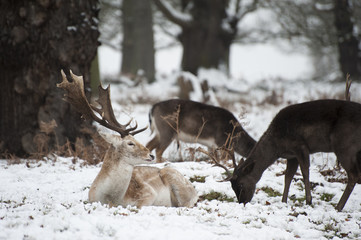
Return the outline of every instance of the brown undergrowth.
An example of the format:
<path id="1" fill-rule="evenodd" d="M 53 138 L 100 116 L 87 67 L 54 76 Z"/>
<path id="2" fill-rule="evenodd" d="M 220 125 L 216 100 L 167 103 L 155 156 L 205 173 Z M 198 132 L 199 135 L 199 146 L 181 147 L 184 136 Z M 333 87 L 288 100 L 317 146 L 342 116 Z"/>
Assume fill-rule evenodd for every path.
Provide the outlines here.
<path id="1" fill-rule="evenodd" d="M 52 159 L 54 156 L 71 157 L 74 164 L 79 159 L 84 160 L 83 164 L 88 165 L 94 165 L 101 162 L 109 145 L 99 134 L 95 129 L 89 128 L 80 129 L 84 136 L 90 136 L 91 141 L 87 140 L 88 139 L 78 137 L 74 142 L 67 140 L 65 144 L 59 144 L 55 129 L 57 126 L 56 122 L 53 120 L 47 123 L 41 122 L 40 127 L 40 132 L 33 137 L 33 142 L 36 147 L 36 151 L 30 154 L 27 159 L 33 161 L 38 161 Z M 6 152 L 4 152 L 0 157 L 6 159 L 9 164 L 18 164 L 22 162 L 21 158 L 13 154 Z M 55 138 L 55 144 L 53 143 Z"/>

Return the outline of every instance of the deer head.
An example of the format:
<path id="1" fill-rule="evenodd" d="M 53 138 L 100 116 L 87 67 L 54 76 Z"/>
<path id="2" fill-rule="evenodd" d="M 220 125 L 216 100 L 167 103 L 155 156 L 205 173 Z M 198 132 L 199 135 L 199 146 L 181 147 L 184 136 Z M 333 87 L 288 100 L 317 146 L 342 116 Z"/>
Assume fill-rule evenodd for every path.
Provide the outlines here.
<path id="1" fill-rule="evenodd" d="M 112 158 L 105 158 L 114 161 L 120 161 L 120 157 L 128 164 L 133 165 L 148 164 L 154 160 L 154 156 L 150 154 L 150 152 L 147 148 L 137 141 L 134 137 L 130 135 L 123 137 L 123 138 L 117 135 L 104 133 L 100 133 L 104 140 L 111 144 L 112 149 L 111 153 L 116 155 Z"/>
<path id="2" fill-rule="evenodd" d="M 256 187 L 256 183 L 257 181 L 253 179 L 248 175 L 254 167 L 254 164 L 247 161 L 244 161 L 235 167 L 232 177 L 230 179 L 231 185 L 236 195 L 238 202 L 246 204 L 246 203 L 250 202 L 253 197 Z"/>

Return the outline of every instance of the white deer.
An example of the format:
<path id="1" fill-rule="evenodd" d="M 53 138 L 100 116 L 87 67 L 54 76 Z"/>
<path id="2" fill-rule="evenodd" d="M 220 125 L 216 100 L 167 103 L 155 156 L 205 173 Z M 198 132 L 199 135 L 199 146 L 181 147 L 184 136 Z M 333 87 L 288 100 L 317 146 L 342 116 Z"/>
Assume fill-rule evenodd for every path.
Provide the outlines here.
<path id="1" fill-rule="evenodd" d="M 139 207 L 152 205 L 156 206 L 179 207 L 190 207 L 194 206 L 198 199 L 197 193 L 191 183 L 178 171 L 169 167 L 161 168 L 146 166 L 136 166 L 136 165 L 153 162 L 154 158 L 148 149 L 131 136 L 146 129 L 135 130 L 137 126 L 128 129 L 130 122 L 124 125 L 120 124 L 115 118 L 111 104 L 109 93 L 109 86 L 106 90 L 99 86 L 99 100 L 97 101 L 101 107 L 97 108 L 89 104 L 85 96 L 82 76 L 76 76 L 70 71 L 73 82 L 68 81 L 63 71 L 61 72 L 64 81 L 56 86 L 66 90 L 67 94 L 66 100 L 69 102 L 85 117 L 91 118 L 102 125 L 119 133 L 120 136 L 109 134 L 102 134 L 103 138 L 111 145 L 104 156 L 102 168 L 90 188 L 89 197 L 89 202 L 99 202 L 113 206 L 120 205 L 124 207 L 130 205 Z M 100 117 L 93 112 L 99 113 Z"/>

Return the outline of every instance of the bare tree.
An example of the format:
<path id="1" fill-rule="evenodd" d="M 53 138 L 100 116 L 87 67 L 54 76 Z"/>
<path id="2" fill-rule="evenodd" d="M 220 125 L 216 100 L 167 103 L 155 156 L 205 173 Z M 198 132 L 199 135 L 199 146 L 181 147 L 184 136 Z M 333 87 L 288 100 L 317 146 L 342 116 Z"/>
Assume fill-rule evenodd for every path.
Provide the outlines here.
<path id="1" fill-rule="evenodd" d="M 89 126 L 89 122 L 82 124 L 79 116 L 68 104 L 61 100 L 63 92 L 56 88 L 56 83 L 60 81 L 61 77 L 59 73 L 61 68 L 67 69 L 72 68 L 75 72 L 84 74 L 85 85 L 88 92 L 90 83 L 90 65 L 96 54 L 99 33 L 97 27 L 98 4 L 96 0 L 44 1 L 31 0 L 27 1 L 0 1 L 0 23 L 1 27 L 0 48 L 0 73 L 1 77 L 0 104 L 0 153 L 6 152 L 22 156 L 36 152 L 37 148 L 35 138 L 42 131 L 40 127 L 42 123 L 56 122 L 55 135 L 50 141 L 50 146 L 66 143 L 66 138 L 73 142 L 77 137 L 82 136 L 81 130 L 82 126 Z"/>
<path id="2" fill-rule="evenodd" d="M 155 69 L 155 58 L 153 24 L 153 14 L 151 1 L 133 0 L 101 0 L 102 9 L 100 15 L 100 26 L 101 36 L 100 41 L 104 44 L 122 53 L 121 68 L 121 73 L 133 77 L 140 74 L 146 78 L 150 82 L 154 81 Z"/>
<path id="3" fill-rule="evenodd" d="M 167 19 L 173 22 L 181 28 L 181 33 L 177 36 L 183 48 L 183 54 L 181 66 L 183 70 L 196 74 L 200 67 L 211 68 L 217 68 L 228 72 L 229 64 L 229 55 L 230 47 L 236 36 L 238 31 L 238 24 L 247 14 L 256 10 L 258 5 L 259 0 L 254 0 L 247 4 L 243 4 L 240 0 L 231 1 L 223 0 L 181 0 L 177 8 L 165 1 L 161 0 L 154 0 L 154 2 Z"/>
<path id="4" fill-rule="evenodd" d="M 123 30 L 122 23 L 122 15 L 121 6 L 122 0 L 100 0 L 100 6 L 101 10 L 99 13 L 99 27 L 100 35 L 99 39 L 103 45 L 107 46 L 111 48 L 116 51 L 121 51 L 122 35 Z"/>
<path id="5" fill-rule="evenodd" d="M 324 77 L 328 78 L 328 74 L 335 75 L 337 72 L 339 77 L 345 79 L 348 73 L 350 74 L 352 79 L 360 81 L 361 71 L 360 45 L 361 37 L 357 30 L 361 27 L 361 16 L 360 18 L 361 5 L 358 1 L 352 0 L 319 0 L 315 1 L 311 0 L 303 1 L 298 1 L 286 0 L 284 1 L 265 1 L 264 6 L 276 13 L 278 22 L 282 28 L 277 33 L 273 33 L 274 36 L 294 40 L 296 45 L 300 45 L 307 46 L 310 52 L 315 58 L 314 65 L 315 63 L 316 77 Z"/>
<path id="6" fill-rule="evenodd" d="M 339 60 L 341 70 L 345 79 L 348 74 L 352 77 L 351 78 L 357 81 L 361 81 L 361 35 L 356 29 L 353 18 L 361 18 L 355 14 L 352 5 L 349 0 L 334 0 L 334 6 L 333 11 L 335 19 L 334 25 L 335 23 L 337 41 Z"/>
<path id="7" fill-rule="evenodd" d="M 154 81 L 155 68 L 154 51 L 154 46 L 153 27 L 151 3 L 150 1 L 136 0 L 123 0 L 122 6 L 123 30 L 122 53 L 122 61 L 121 72 L 134 75 L 138 74 L 144 75 L 148 80 L 150 82 Z"/>

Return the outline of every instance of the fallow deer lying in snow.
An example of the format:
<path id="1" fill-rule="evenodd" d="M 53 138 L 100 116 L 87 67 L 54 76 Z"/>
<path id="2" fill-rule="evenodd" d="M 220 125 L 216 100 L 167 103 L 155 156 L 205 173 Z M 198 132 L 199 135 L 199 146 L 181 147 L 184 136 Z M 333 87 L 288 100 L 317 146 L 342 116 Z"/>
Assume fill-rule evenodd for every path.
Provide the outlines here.
<path id="1" fill-rule="evenodd" d="M 229 136 L 232 135 L 232 141 L 234 151 L 243 156 L 247 156 L 256 143 L 254 139 L 244 130 L 232 113 L 225 109 L 188 100 L 173 99 L 156 103 L 151 110 L 149 116 L 151 128 L 155 135 L 152 140 L 147 143 L 147 147 L 151 152 L 155 147 L 157 162 L 162 162 L 162 154 L 174 139 L 190 143 L 199 143 L 211 148 L 215 148 L 223 146 L 227 141 Z"/>
<path id="2" fill-rule="evenodd" d="M 232 187 L 238 199 L 239 203 L 245 203 L 250 202 L 253 197 L 257 183 L 266 169 L 279 158 L 288 158 L 285 178 L 290 182 L 285 181 L 285 189 L 282 201 L 287 203 L 288 190 L 292 179 L 297 169 L 299 163 L 303 175 L 306 194 L 306 203 L 311 204 L 311 195 L 309 177 L 309 169 L 310 163 L 309 154 L 319 152 L 334 152 L 337 157 L 338 161 L 345 170 L 348 177 L 348 182 L 344 192 L 336 207 L 337 211 L 341 211 L 346 203 L 356 183 L 361 183 L 361 104 L 353 102 L 338 100 L 317 100 L 289 106 L 283 109 L 276 115 L 268 128 L 251 152 L 246 161 L 235 168 L 231 181 Z"/>
<path id="3" fill-rule="evenodd" d="M 195 190 L 191 183 L 180 173 L 174 169 L 167 167 L 160 169 L 155 167 L 143 166 L 134 166 L 136 165 L 151 162 L 154 158 L 148 149 L 141 144 L 132 136 L 144 130 L 145 129 L 135 130 L 137 126 L 129 128 L 130 122 L 124 125 L 118 123 L 114 115 L 109 94 L 109 86 L 106 90 L 99 86 L 99 100 L 97 101 L 101 107 L 97 108 L 89 104 L 85 96 L 82 76 L 76 76 L 70 71 L 73 82 L 68 81 L 63 71 L 61 71 L 63 81 L 57 86 L 67 91 L 66 100 L 69 102 L 85 117 L 91 118 L 100 124 L 119 133 L 120 136 L 107 134 L 102 137 L 111 144 L 104 157 L 103 164 L 99 173 L 91 186 L 89 193 L 89 202 L 96 202 L 98 201 L 104 204 L 125 206 L 130 205 L 140 207 L 149 205 L 183 207 L 193 207 L 198 198 Z M 94 111 L 100 115 L 95 114 Z"/>

